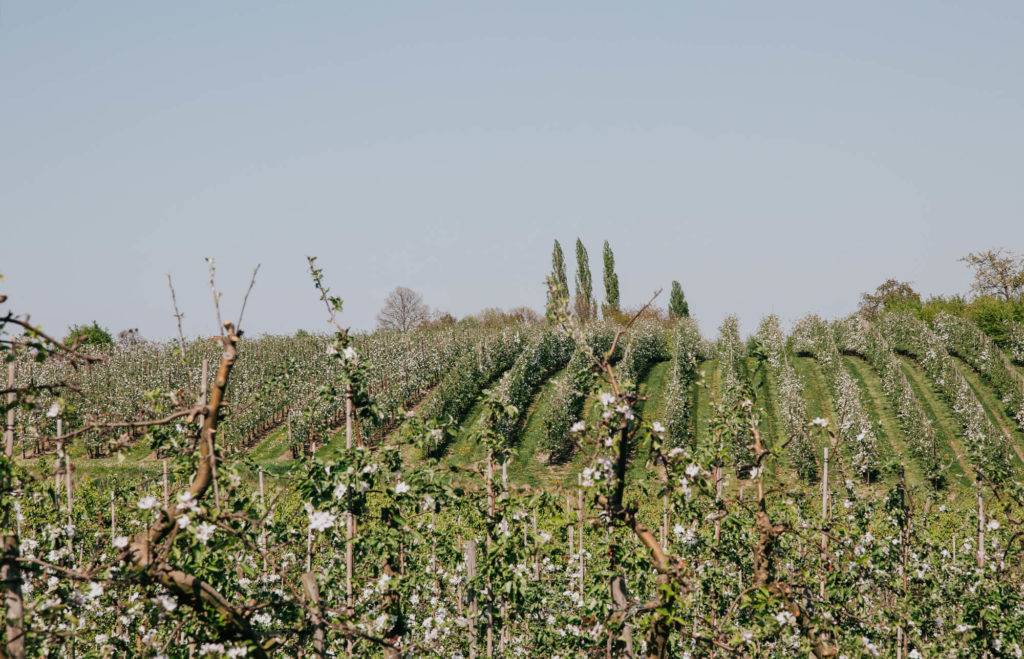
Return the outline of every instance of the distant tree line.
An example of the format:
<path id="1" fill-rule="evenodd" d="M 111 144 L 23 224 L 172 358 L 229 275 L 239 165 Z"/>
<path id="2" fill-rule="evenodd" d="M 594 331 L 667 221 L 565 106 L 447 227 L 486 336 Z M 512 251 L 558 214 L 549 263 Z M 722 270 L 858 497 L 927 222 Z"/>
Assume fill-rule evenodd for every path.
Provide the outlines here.
<path id="1" fill-rule="evenodd" d="M 574 296 L 570 298 L 564 255 L 561 244 L 555 239 L 552 256 L 552 270 L 549 276 L 550 283 L 547 302 L 549 322 L 553 321 L 551 310 L 558 307 L 557 303 L 561 298 L 581 321 L 597 320 L 599 308 L 602 319 L 621 323 L 638 311 L 639 307 L 635 309 L 622 309 L 618 276 L 615 270 L 615 261 L 613 252 L 608 241 L 603 242 L 603 277 L 605 296 L 603 303 L 598 305 L 594 298 L 591 272 L 588 253 L 581 240 L 577 237 L 576 246 L 577 270 L 575 279 Z M 653 306 L 644 311 L 644 315 L 668 322 L 689 316 L 689 308 L 679 281 L 672 281 L 668 310 Z"/>
<path id="2" fill-rule="evenodd" d="M 930 323 L 941 311 L 970 319 L 998 344 L 1004 347 L 1008 344 L 1013 326 L 1024 322 L 1024 256 L 1003 247 L 970 254 L 960 259 L 972 270 L 971 295 L 945 295 L 931 296 L 924 300 L 911 282 L 888 279 L 873 291 L 862 293 L 859 310 L 869 316 L 875 316 L 882 312 L 909 312 Z"/>

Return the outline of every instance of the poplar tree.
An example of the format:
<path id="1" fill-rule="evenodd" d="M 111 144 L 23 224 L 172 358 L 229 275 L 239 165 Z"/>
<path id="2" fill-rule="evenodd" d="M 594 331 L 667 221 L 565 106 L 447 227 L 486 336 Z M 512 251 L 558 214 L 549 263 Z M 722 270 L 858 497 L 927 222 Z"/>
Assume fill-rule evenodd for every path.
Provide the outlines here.
<path id="1" fill-rule="evenodd" d="M 552 272 L 549 278 L 549 288 L 547 298 L 547 316 L 549 321 L 553 321 L 553 311 L 558 305 L 560 300 L 568 300 L 569 292 L 563 252 L 559 242 L 555 239 L 552 258 Z M 553 290 L 550 286 L 554 286 Z"/>
<path id="2" fill-rule="evenodd" d="M 576 245 L 577 273 L 575 281 L 575 311 L 580 320 L 587 321 L 593 319 L 596 314 L 596 304 L 593 299 L 592 284 L 592 279 L 587 251 L 578 237 Z"/>
<path id="3" fill-rule="evenodd" d="M 671 318 L 678 318 L 689 317 L 688 303 L 685 299 L 681 286 L 678 281 L 673 281 L 670 295 L 669 312 Z"/>
<path id="4" fill-rule="evenodd" d="M 605 240 L 603 250 L 603 262 L 604 268 L 603 273 L 606 296 L 606 300 L 602 310 L 603 317 L 607 319 L 609 315 L 616 314 L 620 311 L 620 302 L 618 277 L 614 270 L 614 256 L 608 241 Z"/>

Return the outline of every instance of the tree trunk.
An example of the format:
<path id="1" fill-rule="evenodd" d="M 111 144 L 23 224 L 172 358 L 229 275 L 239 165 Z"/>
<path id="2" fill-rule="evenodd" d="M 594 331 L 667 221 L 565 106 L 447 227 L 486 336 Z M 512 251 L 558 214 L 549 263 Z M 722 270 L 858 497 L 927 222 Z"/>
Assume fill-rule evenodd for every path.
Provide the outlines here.
<path id="1" fill-rule="evenodd" d="M 18 536 L 8 535 L 2 537 L 2 544 L 3 556 L 0 565 L 0 580 L 4 585 L 6 655 L 12 659 L 21 659 L 25 658 L 24 611 L 21 589 L 22 582 L 20 568 L 17 561 L 19 557 L 19 545 Z"/>

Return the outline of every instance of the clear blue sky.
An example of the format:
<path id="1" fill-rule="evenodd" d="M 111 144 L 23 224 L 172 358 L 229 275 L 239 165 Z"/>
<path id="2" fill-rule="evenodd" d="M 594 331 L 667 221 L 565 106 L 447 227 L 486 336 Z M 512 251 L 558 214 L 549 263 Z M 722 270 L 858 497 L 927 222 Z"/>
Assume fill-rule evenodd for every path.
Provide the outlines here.
<path id="1" fill-rule="evenodd" d="M 788 322 L 811 311 L 832 317 L 854 310 L 859 295 L 889 277 L 913 281 L 923 293 L 967 292 L 970 274 L 956 259 L 969 251 L 1004 245 L 1024 252 L 1024 3 L 926 2 L 507 3 L 5 2 L 0 8 L 0 267 L 13 307 L 55 331 L 94 319 L 115 331 L 136 326 L 150 339 L 175 333 L 164 273 L 173 274 L 189 335 L 215 331 L 203 256 L 217 257 L 227 316 L 235 316 L 251 267 L 264 264 L 246 316 L 250 333 L 328 328 L 305 269 L 305 255 L 318 254 L 333 289 L 346 300 L 345 324 L 369 329 L 386 293 L 398 284 L 420 290 L 428 304 L 461 316 L 488 306 L 542 308 L 553 238 L 561 241 L 570 260 L 577 235 L 589 248 L 599 294 L 601 243 L 611 240 L 627 306 L 678 278 L 707 335 L 732 311 L 749 332 L 773 309 Z"/>

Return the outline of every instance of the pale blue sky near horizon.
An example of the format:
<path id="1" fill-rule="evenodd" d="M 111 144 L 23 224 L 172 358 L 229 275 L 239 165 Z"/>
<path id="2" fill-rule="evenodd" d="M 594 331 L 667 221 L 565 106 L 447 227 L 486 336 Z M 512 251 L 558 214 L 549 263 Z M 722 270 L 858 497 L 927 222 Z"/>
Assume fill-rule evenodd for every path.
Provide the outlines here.
<path id="1" fill-rule="evenodd" d="M 602 296 L 600 247 L 607 238 L 614 249 L 625 306 L 637 305 L 678 279 L 705 334 L 713 337 L 723 316 L 736 312 L 746 334 L 770 311 L 789 323 L 810 312 L 833 318 L 854 311 L 860 294 L 890 277 L 912 281 L 924 294 L 967 293 L 971 274 L 957 259 L 970 251 L 1002 246 L 1024 252 L 1024 84 L 1024 3 L 1005 2 L 454 3 L 116 2 L 0 2 L 0 290 L 12 296 L 7 306 L 58 334 L 70 324 L 96 320 L 113 331 L 136 326 L 149 339 L 176 333 L 165 273 L 173 275 L 188 335 L 211 334 L 215 327 L 204 256 L 216 257 L 226 317 L 235 317 L 252 267 L 263 264 L 244 322 L 250 334 L 328 329 L 306 269 L 306 255 L 317 255 L 333 291 L 345 300 L 344 324 L 369 330 L 387 292 L 399 284 L 419 291 L 430 306 L 462 316 L 490 306 L 543 308 L 553 238 L 564 245 L 571 277 L 577 235 L 589 249 L 596 294 Z"/>

